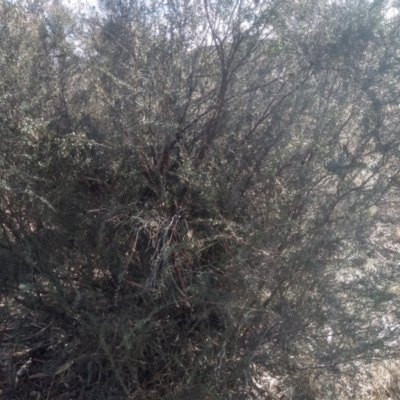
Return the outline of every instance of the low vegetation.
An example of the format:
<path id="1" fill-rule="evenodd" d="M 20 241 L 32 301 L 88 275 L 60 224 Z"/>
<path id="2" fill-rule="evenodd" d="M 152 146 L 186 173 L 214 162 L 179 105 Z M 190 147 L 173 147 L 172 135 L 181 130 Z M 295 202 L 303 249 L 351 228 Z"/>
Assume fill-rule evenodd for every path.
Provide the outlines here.
<path id="1" fill-rule="evenodd" d="M 400 398 L 397 368 L 399 349 L 399 255 L 400 126 L 400 22 L 397 3 L 382 0 L 358 1 L 143 0 L 99 1 L 99 7 L 77 13 L 58 2 L 0 0 L 0 283 L 1 305 L 0 344 L 0 399 L 76 399 L 367 399 Z"/>

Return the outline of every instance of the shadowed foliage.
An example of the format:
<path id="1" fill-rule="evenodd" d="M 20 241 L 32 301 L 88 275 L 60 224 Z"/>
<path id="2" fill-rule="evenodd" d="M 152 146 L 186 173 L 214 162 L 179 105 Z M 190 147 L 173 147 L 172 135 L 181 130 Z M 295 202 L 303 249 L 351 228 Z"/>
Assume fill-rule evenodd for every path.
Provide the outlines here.
<path id="1" fill-rule="evenodd" d="M 5 307 L 11 300 L 32 311 L 43 324 L 54 323 L 50 344 L 54 355 L 41 364 L 33 361 L 30 374 L 37 378 L 50 377 L 41 388 L 49 399 L 67 393 L 72 398 L 103 399 L 237 399 L 242 398 L 323 399 L 356 396 L 367 364 L 392 360 L 398 353 L 397 239 L 386 242 L 374 236 L 388 215 L 394 225 L 399 187 L 399 22 L 394 6 L 385 1 L 212 1 L 99 1 L 99 8 L 78 14 L 57 2 L 0 0 L 0 287 Z M 23 361 L 5 361 L 1 395 L 17 398 L 26 389 L 15 378 Z M 66 389 L 60 383 L 70 376 Z"/>

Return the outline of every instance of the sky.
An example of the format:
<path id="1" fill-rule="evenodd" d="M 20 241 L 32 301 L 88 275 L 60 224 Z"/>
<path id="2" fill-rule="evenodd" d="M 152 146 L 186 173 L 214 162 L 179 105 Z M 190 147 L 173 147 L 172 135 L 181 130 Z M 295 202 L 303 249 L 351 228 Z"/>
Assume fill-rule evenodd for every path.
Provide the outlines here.
<path id="1" fill-rule="evenodd" d="M 97 0 L 63 0 L 63 3 L 73 10 L 83 10 L 90 7 L 96 7 L 97 5 Z"/>
<path id="2" fill-rule="evenodd" d="M 70 8 L 74 10 L 83 10 L 90 7 L 97 7 L 97 0 L 63 0 L 61 1 L 65 4 Z M 390 5 L 387 9 L 387 17 L 391 18 L 392 17 L 396 16 L 398 13 L 398 9 L 395 7 L 391 7 Z M 395 4 L 395 0 L 393 0 L 388 4 Z"/>

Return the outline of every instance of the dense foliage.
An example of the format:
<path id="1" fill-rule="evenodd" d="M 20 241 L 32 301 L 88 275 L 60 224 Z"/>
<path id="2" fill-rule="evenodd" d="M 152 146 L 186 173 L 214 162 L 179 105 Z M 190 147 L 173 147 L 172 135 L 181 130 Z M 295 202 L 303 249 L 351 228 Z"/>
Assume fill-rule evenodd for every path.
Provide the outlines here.
<path id="1" fill-rule="evenodd" d="M 392 290 L 397 278 L 394 263 L 382 257 L 381 262 L 369 262 L 374 213 L 399 188 L 400 20 L 395 15 L 396 8 L 385 1 L 203 0 L 104 0 L 91 12 L 76 14 L 57 2 L 0 0 L 0 278 L 3 295 L 14 296 L 28 307 L 46 311 L 67 322 L 75 339 L 73 353 L 64 353 L 88 384 L 98 378 L 128 398 L 214 399 L 243 398 L 258 375 L 278 380 L 283 398 L 328 398 L 343 390 L 337 383 L 341 375 L 355 373 L 357 365 L 396 355 L 398 300 Z M 382 329 L 383 315 L 392 319 L 392 329 Z M 324 388 L 311 383 L 325 375 Z"/>

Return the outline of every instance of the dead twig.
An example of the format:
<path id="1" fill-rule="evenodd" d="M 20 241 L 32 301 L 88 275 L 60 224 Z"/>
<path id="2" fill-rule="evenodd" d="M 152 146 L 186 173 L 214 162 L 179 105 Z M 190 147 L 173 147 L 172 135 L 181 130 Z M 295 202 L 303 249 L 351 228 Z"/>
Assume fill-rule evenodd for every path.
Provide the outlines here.
<path id="1" fill-rule="evenodd" d="M 44 332 L 55 322 L 53 321 L 51 322 L 40 330 L 34 334 L 28 337 L 23 339 L 25 341 L 29 341 L 38 337 L 44 333 Z"/>

